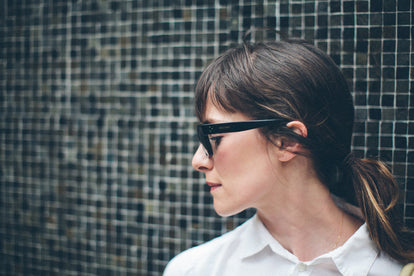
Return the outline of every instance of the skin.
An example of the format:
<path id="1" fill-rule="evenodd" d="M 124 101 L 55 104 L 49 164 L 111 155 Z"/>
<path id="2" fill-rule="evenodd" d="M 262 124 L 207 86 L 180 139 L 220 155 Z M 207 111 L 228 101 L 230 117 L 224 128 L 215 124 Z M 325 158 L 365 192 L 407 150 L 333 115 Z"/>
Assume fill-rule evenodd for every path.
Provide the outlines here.
<path id="1" fill-rule="evenodd" d="M 288 250 L 302 261 L 307 261 L 330 251 L 336 246 L 340 246 L 358 229 L 362 222 L 339 209 L 333 201 L 328 190 L 320 181 L 309 158 L 293 153 L 304 151 L 298 143 L 284 141 L 282 149 L 269 142 L 257 129 L 247 131 L 213 135 L 222 137 L 216 149 L 212 140 L 214 154 L 211 158 L 207 157 L 201 145 L 195 153 L 192 163 L 195 169 L 204 173 L 206 178 L 206 183 L 210 186 L 216 212 L 222 216 L 230 216 L 238 213 L 248 208 L 255 208 L 259 217 L 272 235 Z M 207 102 L 205 120 L 211 123 L 217 123 L 250 120 L 248 116 L 238 112 L 232 113 L 226 112 Z M 304 124 L 294 120 L 288 124 L 294 131 L 306 137 L 307 131 Z M 282 141 L 275 141 L 277 146 Z"/>

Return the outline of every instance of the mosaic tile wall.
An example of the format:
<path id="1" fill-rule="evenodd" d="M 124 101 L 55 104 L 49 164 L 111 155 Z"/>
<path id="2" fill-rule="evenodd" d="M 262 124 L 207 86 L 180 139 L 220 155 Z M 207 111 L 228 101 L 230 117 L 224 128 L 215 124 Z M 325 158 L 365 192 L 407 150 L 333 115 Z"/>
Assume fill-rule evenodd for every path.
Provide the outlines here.
<path id="1" fill-rule="evenodd" d="M 192 98 L 195 81 L 206 64 L 231 44 L 238 42 L 249 27 L 269 27 L 311 40 L 328 52 L 343 69 L 354 92 L 358 122 L 353 146 L 360 156 L 378 156 L 390 164 L 401 186 L 402 206 L 408 226 L 414 229 L 414 162 L 413 29 L 413 5 L 410 0 L 358 1 L 322 1 L 178 0 L 124 1 L 96 0 L 0 0 L 0 275 L 160 275 L 169 259 L 182 250 L 218 235 L 234 227 L 251 215 L 253 210 L 225 220 L 215 215 L 201 175 L 191 169 L 191 159 L 196 147 Z"/>

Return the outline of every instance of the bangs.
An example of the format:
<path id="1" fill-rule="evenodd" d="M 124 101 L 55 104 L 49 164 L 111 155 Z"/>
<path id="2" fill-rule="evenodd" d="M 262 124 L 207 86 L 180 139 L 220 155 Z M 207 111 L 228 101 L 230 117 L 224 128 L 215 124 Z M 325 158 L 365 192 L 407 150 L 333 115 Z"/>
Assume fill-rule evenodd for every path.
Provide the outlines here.
<path id="1" fill-rule="evenodd" d="M 203 122 L 205 118 L 205 113 L 207 105 L 207 101 L 214 105 L 218 109 L 227 112 L 233 113 L 237 111 L 232 105 L 230 97 L 229 92 L 225 87 L 222 82 L 223 82 L 222 77 L 218 74 L 203 74 L 200 79 L 196 88 L 195 95 L 195 109 L 196 115 L 199 121 Z"/>
<path id="2" fill-rule="evenodd" d="M 231 113 L 238 112 L 243 112 L 246 107 L 246 92 L 245 94 L 247 88 L 253 85 L 246 83 L 247 76 L 246 71 L 246 62 L 240 62 L 240 60 L 244 61 L 248 60 L 244 47 L 238 47 L 240 48 L 231 49 L 208 65 L 198 80 L 195 92 L 195 110 L 197 118 L 200 122 L 204 121 L 206 108 L 206 105 L 208 101 L 220 110 Z"/>

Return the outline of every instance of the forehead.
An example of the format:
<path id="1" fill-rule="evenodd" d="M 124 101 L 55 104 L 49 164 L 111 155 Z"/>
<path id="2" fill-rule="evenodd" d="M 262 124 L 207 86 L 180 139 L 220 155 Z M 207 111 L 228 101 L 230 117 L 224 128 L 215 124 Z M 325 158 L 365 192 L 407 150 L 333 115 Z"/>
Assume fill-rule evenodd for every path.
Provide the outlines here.
<path id="1" fill-rule="evenodd" d="M 240 112 L 232 112 L 226 111 L 226 110 L 215 105 L 208 99 L 206 103 L 205 112 L 203 118 L 203 123 L 221 123 L 226 122 L 241 121 L 250 120 L 250 118 L 242 113 Z"/>

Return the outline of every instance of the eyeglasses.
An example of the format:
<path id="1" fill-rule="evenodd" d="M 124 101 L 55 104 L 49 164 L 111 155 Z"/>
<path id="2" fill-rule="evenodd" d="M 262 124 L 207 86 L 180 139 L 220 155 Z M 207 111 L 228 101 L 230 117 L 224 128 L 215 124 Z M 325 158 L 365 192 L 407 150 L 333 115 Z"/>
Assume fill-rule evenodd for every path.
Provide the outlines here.
<path id="1" fill-rule="evenodd" d="M 197 132 L 198 138 L 200 142 L 203 146 L 206 151 L 206 155 L 209 157 L 213 157 L 213 150 L 210 141 L 209 135 L 213 134 L 237 132 L 244 131 L 252 129 L 259 128 L 271 125 L 280 125 L 287 122 L 286 120 L 282 119 L 267 119 L 263 120 L 259 120 L 241 121 L 225 123 L 209 124 L 201 124 L 197 126 Z"/>

